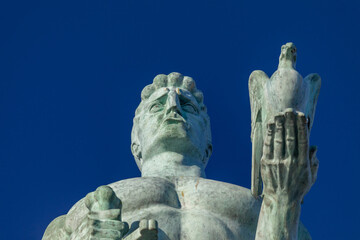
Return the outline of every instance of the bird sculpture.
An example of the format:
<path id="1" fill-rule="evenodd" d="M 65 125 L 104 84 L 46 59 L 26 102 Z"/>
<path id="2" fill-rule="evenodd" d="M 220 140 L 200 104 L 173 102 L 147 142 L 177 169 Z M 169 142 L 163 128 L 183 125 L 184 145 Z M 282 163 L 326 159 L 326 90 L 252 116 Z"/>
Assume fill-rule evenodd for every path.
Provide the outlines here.
<path id="1" fill-rule="evenodd" d="M 308 121 L 308 130 L 310 131 L 314 120 L 315 110 L 321 83 L 321 77 L 317 74 L 311 74 L 304 78 L 295 70 L 297 50 L 294 44 L 290 42 L 282 46 L 280 55 L 278 68 L 270 78 L 263 71 L 259 70 L 253 71 L 249 78 L 249 90 L 251 109 L 251 129 L 252 151 L 252 168 L 251 191 L 254 197 L 260 197 L 262 189 L 262 183 L 260 169 L 260 161 L 262 156 L 263 140 L 266 133 L 266 124 L 273 120 L 275 115 L 289 108 L 293 109 L 293 111 L 304 113 Z"/>

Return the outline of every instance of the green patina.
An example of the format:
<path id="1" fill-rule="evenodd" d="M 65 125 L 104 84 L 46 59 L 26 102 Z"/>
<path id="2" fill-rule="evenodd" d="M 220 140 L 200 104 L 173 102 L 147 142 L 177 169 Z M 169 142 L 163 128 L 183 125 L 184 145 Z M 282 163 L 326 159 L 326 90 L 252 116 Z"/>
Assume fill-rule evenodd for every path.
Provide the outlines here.
<path id="1" fill-rule="evenodd" d="M 205 179 L 205 168 L 212 152 L 210 122 L 203 100 L 203 94 L 197 88 L 193 79 L 177 73 L 156 76 L 151 84 L 145 87 L 141 95 L 142 100 L 135 114 L 131 140 L 131 150 L 142 175 L 142 177 L 124 180 L 100 187 L 75 204 L 68 213 L 55 219 L 48 227 L 42 240 L 118 239 L 133 240 L 184 240 L 281 239 L 312 239 L 299 220 L 302 199 L 310 189 L 316 178 L 318 164 L 315 147 L 309 147 L 309 136 L 314 117 L 315 108 L 320 86 L 320 77 L 314 73 L 303 79 L 295 69 L 296 49 L 291 42 L 282 47 L 278 70 L 269 78 L 261 71 L 253 71 L 249 80 L 251 107 L 253 153 L 252 186 L 251 190 L 227 183 Z"/>

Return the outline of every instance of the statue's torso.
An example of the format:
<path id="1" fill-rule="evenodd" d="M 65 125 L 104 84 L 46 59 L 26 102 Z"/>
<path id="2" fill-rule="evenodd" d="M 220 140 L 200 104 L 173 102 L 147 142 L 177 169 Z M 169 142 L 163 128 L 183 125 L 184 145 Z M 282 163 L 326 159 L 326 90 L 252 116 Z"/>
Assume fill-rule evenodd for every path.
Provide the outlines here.
<path id="1" fill-rule="evenodd" d="M 154 219 L 158 221 L 159 231 L 159 240 L 169 239 L 174 240 L 180 239 L 185 240 L 192 239 L 196 240 L 245 239 L 254 239 L 261 202 L 254 199 L 251 195 L 249 190 L 235 185 L 199 178 L 192 178 L 186 177 L 167 180 L 160 178 L 137 178 L 129 179 L 117 182 L 110 185 L 121 200 L 123 204 L 122 215 L 122 220 L 128 222 L 131 227 L 130 231 L 137 227 L 138 221 L 142 219 Z M 75 222 L 80 220 L 79 215 L 80 211 L 84 216 L 87 211 L 82 199 L 70 211 L 68 215 L 70 220 L 69 225 L 76 226 Z M 75 220 L 71 215 L 77 216 Z"/>

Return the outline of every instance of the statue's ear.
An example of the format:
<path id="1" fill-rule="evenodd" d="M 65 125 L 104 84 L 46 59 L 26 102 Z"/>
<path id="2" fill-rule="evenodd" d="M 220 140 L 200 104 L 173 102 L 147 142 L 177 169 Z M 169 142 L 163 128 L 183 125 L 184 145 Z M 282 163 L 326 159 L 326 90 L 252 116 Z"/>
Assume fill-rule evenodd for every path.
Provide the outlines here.
<path id="1" fill-rule="evenodd" d="M 142 162 L 142 157 L 141 148 L 140 144 L 139 144 L 135 142 L 134 141 L 131 145 L 131 150 L 133 155 L 140 170 L 141 170 Z"/>
<path id="2" fill-rule="evenodd" d="M 210 143 L 208 143 L 206 150 L 205 148 L 205 153 L 203 161 L 204 164 L 208 164 L 207 163 L 209 159 L 212 154 L 212 144 Z"/>

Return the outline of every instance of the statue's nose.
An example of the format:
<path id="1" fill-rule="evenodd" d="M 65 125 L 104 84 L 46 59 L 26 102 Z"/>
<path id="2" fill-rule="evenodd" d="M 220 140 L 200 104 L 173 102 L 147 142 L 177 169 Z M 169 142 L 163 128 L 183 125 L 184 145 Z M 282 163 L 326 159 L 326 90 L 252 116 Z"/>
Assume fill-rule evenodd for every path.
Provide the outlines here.
<path id="1" fill-rule="evenodd" d="M 181 115 L 181 111 L 180 110 L 181 108 L 178 96 L 175 91 L 174 92 L 173 90 L 169 92 L 168 95 L 166 106 L 166 112 L 167 114 L 171 112 L 173 112 L 177 113 Z"/>

